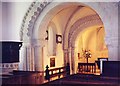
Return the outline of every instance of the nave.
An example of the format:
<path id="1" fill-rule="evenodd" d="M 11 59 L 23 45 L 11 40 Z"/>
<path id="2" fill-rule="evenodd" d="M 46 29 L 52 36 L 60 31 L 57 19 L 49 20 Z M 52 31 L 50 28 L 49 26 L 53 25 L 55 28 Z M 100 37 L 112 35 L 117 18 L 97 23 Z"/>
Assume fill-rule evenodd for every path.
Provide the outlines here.
<path id="1" fill-rule="evenodd" d="M 119 86 L 120 78 L 116 77 L 111 77 L 99 76 L 91 74 L 73 74 L 75 75 L 71 75 L 67 77 L 60 79 L 50 82 L 46 83 L 40 86 L 50 86 L 48 85 L 53 86 L 55 85 L 56 86 L 67 86 L 72 85 L 72 86 L 76 85 L 81 86 L 79 85 L 84 86 Z"/>
<path id="2" fill-rule="evenodd" d="M 80 0 L 76 0 L 76 2 L 55 2 L 55 0 L 49 2 L 49 0 L 44 0 L 41 2 L 37 1 L 28 3 L 26 2 L 22 3 L 10 2 L 2 2 L 2 12 L 3 16 L 0 15 L 3 19 L 2 36 L 0 43 L 0 49 L 2 46 L 2 53 L 0 65 L 0 77 L 3 86 L 6 85 L 16 85 L 14 86 L 21 85 L 19 86 L 26 85 L 46 85 L 44 86 L 53 85 L 51 86 L 58 85 L 82 85 L 86 86 L 89 85 L 94 86 L 92 85 L 99 86 L 115 86 L 119 85 L 119 81 L 120 73 L 119 75 L 120 68 L 119 70 L 120 60 L 120 52 L 119 54 L 120 47 L 118 32 L 118 19 L 119 3 L 109 2 L 110 3 L 102 2 L 92 2 L 89 0 L 89 2 L 81 2 Z M 69 73 L 71 75 L 66 77 L 66 66 L 69 62 Z M 45 74 L 49 73 L 46 71 L 50 71 L 50 75 L 50 76 L 46 77 L 47 80 L 45 80 Z M 46 70 L 47 65 L 50 67 Z M 88 76 L 88 72 L 91 72 Z M 100 63 L 97 62 L 100 61 Z"/>
<path id="3" fill-rule="evenodd" d="M 79 72 L 75 74 L 70 74 L 69 65 L 65 67 L 55 68 L 54 69 L 48 69 L 50 67 L 46 66 L 46 70 L 45 71 L 21 71 L 20 70 L 18 71 L 16 70 L 16 71 L 15 70 L 14 71 L 9 73 L 9 75 L 8 74 L 6 75 L 4 74 L 2 75 L 2 86 L 6 86 L 6 85 L 15 85 L 15 86 L 19 86 L 20 85 L 20 86 L 23 86 L 23 85 L 30 85 L 31 86 L 31 85 L 33 86 L 34 85 L 34 86 L 39 86 L 40 85 L 40 86 L 49 86 L 50 85 L 51 86 L 59 85 L 59 86 L 68 86 L 68 85 L 72 85 L 73 86 L 73 85 L 92 86 L 94 85 L 94 86 L 119 86 L 120 85 L 120 73 L 119 73 L 120 69 L 119 69 L 119 64 L 120 62 L 118 61 L 118 63 L 117 64 L 115 64 L 116 62 L 114 63 L 113 61 L 112 63 L 114 63 L 113 67 L 108 65 L 108 63 L 111 63 L 111 62 L 104 62 L 104 63 L 107 63 L 106 65 L 103 65 L 103 69 L 104 70 L 102 74 L 99 75 L 97 75 L 97 72 L 95 72 L 93 73 L 93 72 L 88 72 L 88 71 L 86 72 L 85 70 L 84 72 Z M 106 65 L 108 65 L 106 69 Z M 114 68 L 116 66 L 116 68 Z M 88 68 L 89 68 L 89 67 Z"/>

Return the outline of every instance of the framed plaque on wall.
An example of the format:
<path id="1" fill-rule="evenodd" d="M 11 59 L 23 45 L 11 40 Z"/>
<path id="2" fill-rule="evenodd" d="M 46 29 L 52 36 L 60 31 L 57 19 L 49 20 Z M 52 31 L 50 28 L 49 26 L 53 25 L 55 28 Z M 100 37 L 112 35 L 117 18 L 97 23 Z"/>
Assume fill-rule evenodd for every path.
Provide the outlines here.
<path id="1" fill-rule="evenodd" d="M 50 58 L 50 67 L 55 67 L 55 58 Z"/>

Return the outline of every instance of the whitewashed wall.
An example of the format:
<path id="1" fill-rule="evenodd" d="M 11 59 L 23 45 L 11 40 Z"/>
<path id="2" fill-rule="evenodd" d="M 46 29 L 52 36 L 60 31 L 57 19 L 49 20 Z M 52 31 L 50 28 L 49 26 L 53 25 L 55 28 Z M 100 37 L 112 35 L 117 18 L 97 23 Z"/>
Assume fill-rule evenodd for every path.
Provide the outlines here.
<path id="1" fill-rule="evenodd" d="M 9 40 L 10 41 L 20 41 L 20 37 L 19 35 L 22 22 L 24 16 L 27 10 L 31 3 L 32 2 L 2 2 L 2 15 L 1 14 L 0 16 L 2 16 L 2 28 L 1 27 L 0 29 L 2 29 L 2 39 L 1 37 L 0 40 L 4 41 L 8 40 L 7 41 Z"/>
<path id="2" fill-rule="evenodd" d="M 75 1 L 80 2 L 76 4 L 84 5 L 88 6 L 97 12 L 101 19 L 103 23 L 105 30 L 106 35 L 105 37 L 105 41 L 109 51 L 109 60 L 116 61 L 118 60 L 118 46 L 119 48 L 118 43 L 118 3 L 116 2 L 81 2 L 78 0 Z M 40 36 L 36 35 L 38 34 L 38 31 L 44 31 L 45 29 L 45 27 L 44 26 L 47 25 L 48 20 L 49 21 L 52 14 L 50 14 L 45 17 L 44 15 L 45 15 L 51 10 L 53 10 L 53 8 L 59 6 L 58 8 L 60 8 L 60 6 L 61 5 L 62 5 L 61 7 L 64 8 L 66 6 L 72 4 L 70 3 L 66 3 L 62 2 L 56 3 L 52 2 L 54 3 L 50 3 L 46 8 L 47 9 L 44 9 L 41 15 L 42 16 L 39 16 L 36 22 L 35 28 L 34 31 L 35 33 L 32 34 L 33 38 L 35 38 L 39 39 Z M 59 9 L 55 8 L 53 15 L 55 15 L 54 13 L 59 10 Z M 58 0 L 54 0 L 55 2 Z M 44 22 L 46 22 L 45 25 L 44 24 Z M 42 38 L 43 33 L 41 36 Z M 43 20 L 45 21 L 42 21 Z"/>
<path id="3" fill-rule="evenodd" d="M 119 48 L 118 43 L 118 33 L 117 35 L 118 29 L 118 11 L 117 4 L 115 3 L 93 3 L 83 2 L 83 4 L 85 4 L 89 6 L 95 10 L 100 16 L 104 24 L 106 33 L 106 39 L 105 39 L 107 46 L 108 44 L 109 52 L 109 60 L 118 60 L 118 46 Z M 16 41 L 20 41 L 20 36 L 19 34 L 22 22 L 24 16 L 27 11 L 28 7 L 30 6 L 31 2 L 2 2 L 2 15 L 1 14 L 0 17 L 2 16 L 2 29 L 1 27 L 2 31 L 2 38 L 0 38 L 0 40 L 5 41 L 5 40 L 9 41 L 13 40 Z M 55 7 L 55 5 L 53 2 L 52 4 L 47 7 L 49 9 L 45 9 L 43 13 L 42 12 L 42 17 L 47 14 L 45 13 L 52 9 L 52 8 L 48 7 L 50 6 Z M 36 31 L 38 34 L 39 28 L 40 27 L 36 27 L 35 29 L 35 33 Z M 37 21 L 38 26 L 40 25 L 41 21 Z M 75 1 L 79 2 L 81 1 L 77 0 Z M 57 3 L 59 4 L 55 4 L 57 5 L 58 5 L 62 3 Z M 37 37 L 34 36 L 33 38 L 35 37 L 37 40 Z M 39 17 L 41 18 L 41 14 Z M 33 34 L 34 35 L 37 33 Z M 24 31 L 26 31 L 25 29 Z"/>

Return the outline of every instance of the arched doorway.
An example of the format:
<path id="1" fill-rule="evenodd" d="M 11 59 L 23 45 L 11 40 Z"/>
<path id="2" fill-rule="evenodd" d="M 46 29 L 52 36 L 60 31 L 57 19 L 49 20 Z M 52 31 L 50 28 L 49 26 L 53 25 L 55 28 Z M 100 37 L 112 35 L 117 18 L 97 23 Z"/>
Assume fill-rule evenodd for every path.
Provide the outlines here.
<path id="1" fill-rule="evenodd" d="M 35 64 L 35 67 L 32 69 L 38 70 L 42 70 L 44 69 L 40 66 L 42 62 L 42 66 L 45 65 L 41 59 L 42 58 L 46 58 L 43 56 L 45 56 L 44 52 L 46 44 L 47 43 L 45 39 L 47 33 L 46 32 L 47 28 L 48 30 L 48 26 L 51 21 L 55 23 L 57 28 L 57 33 L 58 35 L 62 35 L 62 44 L 59 43 L 58 46 L 61 53 L 58 52 L 58 57 L 61 56 L 64 60 L 64 64 L 60 64 L 64 66 L 68 61 L 69 63 L 70 58 L 74 58 L 72 56 L 75 50 L 70 50 L 72 49 L 71 44 L 74 44 L 72 40 L 72 35 L 69 39 L 69 36 L 72 34 L 68 34 L 74 31 L 70 28 L 75 25 L 74 24 L 74 23 L 81 18 L 81 19 L 84 17 L 91 16 L 95 16 L 97 13 L 92 10 L 88 10 L 88 8 L 92 9 L 88 6 L 90 6 L 100 13 L 100 11 L 96 8 L 98 4 L 96 2 L 94 6 L 94 3 L 83 3 L 85 4 L 78 2 L 71 2 L 73 3 L 66 2 L 68 3 L 62 2 L 52 2 L 54 3 L 46 2 L 41 3 L 37 2 L 35 2 L 31 5 L 34 9 L 34 5 L 36 7 L 37 11 L 33 11 L 33 8 L 32 10 L 27 12 L 28 13 L 27 15 L 31 12 L 34 12 L 32 16 L 31 15 L 27 16 L 26 20 L 27 21 L 29 21 L 29 24 L 28 22 L 23 24 L 22 30 L 23 30 L 21 34 L 24 34 L 21 36 L 24 43 L 29 43 L 28 46 L 29 44 L 31 45 L 26 47 L 28 47 L 32 50 L 30 51 L 35 53 L 34 54 L 28 57 L 28 55 L 27 54 L 27 58 L 33 58 L 34 60 L 33 64 Z M 83 13 L 83 12 L 80 11 L 83 9 L 88 11 L 83 11 L 88 13 L 84 13 L 86 15 L 80 15 L 82 16 L 76 15 L 75 17 L 75 14 L 79 14 L 79 12 Z M 75 70 L 74 69 L 72 65 L 75 63 L 71 63 L 71 69 Z M 105 31 L 107 31 L 107 28 L 108 28 L 106 24 L 105 26 Z M 75 37 L 72 33 L 73 37 L 73 39 L 76 39 L 76 35 Z M 103 14 L 100 14 L 100 15 L 102 18 L 103 21 Z M 60 21 L 58 22 L 54 22 L 58 20 Z M 26 27 L 28 31 L 27 33 L 26 31 Z M 28 64 L 32 65 L 30 63 L 25 63 Z M 73 18 L 74 16 L 74 19 L 72 20 L 71 18 Z M 107 36 L 109 34 L 106 32 Z M 104 8 L 100 8 L 101 10 Z M 94 18 L 92 17 L 93 19 L 94 21 Z M 77 23 L 75 24 L 80 24 L 78 23 Z M 34 68 L 37 67 L 37 69 Z M 74 20 L 76 21 L 72 21 Z M 78 32 L 80 32 L 79 30 Z M 60 60 L 62 60 L 61 58 Z M 75 72 L 74 70 L 73 72 Z M 89 11 L 91 12 L 88 12 Z M 69 22 L 70 21 L 72 22 Z M 74 41 L 75 43 L 75 40 Z M 40 53 L 41 52 L 43 53 Z"/>

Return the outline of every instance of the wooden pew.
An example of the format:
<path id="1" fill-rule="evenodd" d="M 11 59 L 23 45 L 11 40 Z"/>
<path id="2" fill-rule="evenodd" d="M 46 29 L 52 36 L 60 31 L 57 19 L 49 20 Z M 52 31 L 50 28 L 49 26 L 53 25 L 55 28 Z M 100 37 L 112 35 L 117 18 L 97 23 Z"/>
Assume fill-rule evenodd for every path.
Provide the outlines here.
<path id="1" fill-rule="evenodd" d="M 10 73 L 12 74 L 10 75 L 2 75 L 2 82 L 3 86 L 5 84 L 39 84 L 43 83 L 43 79 L 44 73 L 43 73 L 39 71 L 40 72 L 36 71 L 14 71 Z"/>
<path id="2" fill-rule="evenodd" d="M 120 77 L 120 61 L 103 61 L 103 71 L 102 76 L 116 77 Z"/>

